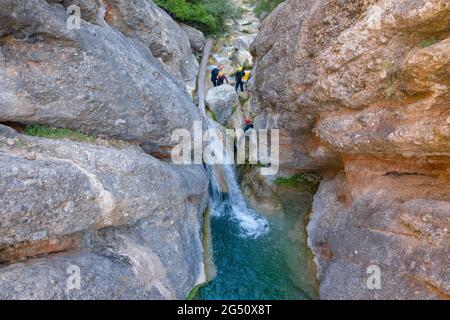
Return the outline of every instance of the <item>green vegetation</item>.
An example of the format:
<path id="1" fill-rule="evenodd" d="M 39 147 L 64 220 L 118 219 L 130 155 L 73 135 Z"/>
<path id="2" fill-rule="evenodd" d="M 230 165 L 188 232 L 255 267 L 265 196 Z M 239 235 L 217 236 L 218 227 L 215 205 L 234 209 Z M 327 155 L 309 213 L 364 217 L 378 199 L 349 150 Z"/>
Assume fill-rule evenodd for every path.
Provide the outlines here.
<path id="1" fill-rule="evenodd" d="M 284 2 L 284 0 L 254 0 L 256 4 L 255 9 L 255 13 L 257 17 L 261 19 L 264 13 L 271 13 L 280 3 Z"/>
<path id="2" fill-rule="evenodd" d="M 208 34 L 218 35 L 226 31 L 225 22 L 229 19 L 235 19 L 240 16 L 241 12 L 230 0 L 155 0 L 155 3 L 167 12 L 174 18 L 201 30 Z"/>
<path id="3" fill-rule="evenodd" d="M 312 193 L 316 192 L 320 181 L 319 177 L 313 174 L 307 173 L 299 173 L 287 178 L 282 177 L 278 177 L 273 183 L 278 186 L 299 187 L 303 187 L 307 190 Z"/>
<path id="4" fill-rule="evenodd" d="M 420 42 L 419 45 L 420 48 L 424 48 L 432 45 L 438 42 L 439 40 L 435 39 L 437 38 L 433 36 L 434 37 L 428 38 L 430 39 L 425 39 Z"/>
<path id="5" fill-rule="evenodd" d="M 38 124 L 31 125 L 27 125 L 23 133 L 27 135 L 41 137 L 55 139 L 60 139 L 65 138 L 74 140 L 79 141 L 92 141 L 93 138 L 83 133 L 71 130 L 70 129 L 52 128 Z"/>
<path id="6" fill-rule="evenodd" d="M 213 120 L 217 122 L 218 121 L 218 117 L 215 111 L 211 110 L 208 107 L 206 110 L 209 115 Z"/>
<path id="7" fill-rule="evenodd" d="M 196 286 L 189 292 L 187 298 L 186 296 L 186 300 L 194 300 L 197 295 L 199 290 L 203 285 L 204 284 L 200 284 Z"/>

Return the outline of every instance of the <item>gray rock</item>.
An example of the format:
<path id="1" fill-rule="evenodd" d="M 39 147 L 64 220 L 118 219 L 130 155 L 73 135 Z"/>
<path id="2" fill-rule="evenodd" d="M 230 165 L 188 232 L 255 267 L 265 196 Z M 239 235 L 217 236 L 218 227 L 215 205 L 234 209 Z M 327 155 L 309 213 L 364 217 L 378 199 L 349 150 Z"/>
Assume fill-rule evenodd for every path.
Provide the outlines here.
<path id="1" fill-rule="evenodd" d="M 189 93 L 196 88 L 196 81 L 199 67 L 198 62 L 193 54 L 189 38 L 185 31 L 164 11 L 161 9 L 150 0 L 109 0 L 109 10 L 107 16 L 107 22 L 126 36 L 137 39 L 151 50 L 152 54 L 163 62 L 165 69 L 175 77 L 184 83 Z"/>
<path id="2" fill-rule="evenodd" d="M 236 49 L 241 50 L 239 49 L 249 50 L 251 44 L 255 37 L 255 35 L 241 35 L 237 37 L 236 38 L 233 44 L 233 45 Z"/>
<path id="3" fill-rule="evenodd" d="M 252 67 L 253 65 L 253 58 L 249 51 L 245 49 L 240 49 L 235 53 L 234 60 L 235 64 L 239 66 L 243 66 Z"/>
<path id="4" fill-rule="evenodd" d="M 100 26 L 82 21 L 81 30 L 69 30 L 66 25 L 67 13 L 62 6 L 47 4 L 44 0 L 12 1 L 0 2 L 0 36 L 3 36 L 0 54 L 0 121 L 36 122 L 59 127 L 65 127 L 96 135 L 101 135 L 145 143 L 154 147 L 171 145 L 171 134 L 175 128 L 190 128 L 193 121 L 200 118 L 195 106 L 180 84 L 175 81 L 163 68 L 161 63 L 153 57 L 149 50 L 106 25 Z"/>
<path id="5" fill-rule="evenodd" d="M 239 102 L 238 96 L 234 88 L 230 85 L 224 84 L 224 85 L 213 88 L 208 91 L 205 98 L 205 101 L 208 108 L 215 113 L 218 122 L 224 125 L 226 124 L 234 109 Z"/>
<path id="6" fill-rule="evenodd" d="M 32 256 L 33 244 L 38 244 L 47 239 L 59 239 L 67 235 L 81 234 L 83 239 L 76 249 L 42 258 L 36 258 L 24 263 L 14 263 L 8 266 L 0 266 L 0 298 L 7 299 L 181 299 L 196 285 L 205 280 L 201 234 L 203 216 L 207 203 L 207 191 L 208 181 L 202 166 L 176 166 L 162 162 L 145 154 L 137 148 L 117 149 L 66 140 L 54 140 L 24 136 L 5 126 L 0 126 L 0 200 L 2 204 L 0 208 L 0 251 L 7 246 L 29 246 L 28 256 Z M 81 268 L 81 290 L 67 291 L 66 284 L 69 276 L 66 271 L 71 264 Z M 52 254 L 50 241 L 48 252 Z"/>
<path id="7" fill-rule="evenodd" d="M 187 213 L 206 193 L 208 182 L 203 168 L 173 166 L 159 161 L 139 151 L 123 150 L 64 140 L 50 140 L 9 133 L 0 135 L 0 173 L 3 178 L 0 183 L 2 228 L 0 234 L 0 245 L 8 245 L 29 240 L 38 240 L 58 237 L 86 229 L 136 223 L 140 219 L 153 215 L 162 217 L 170 212 Z M 6 139 L 13 139 L 14 145 L 7 145 Z M 39 239 L 33 237 L 40 234 Z"/>
<path id="8" fill-rule="evenodd" d="M 190 41 L 191 47 L 196 51 L 199 53 L 202 53 L 206 42 L 206 39 L 204 35 L 201 31 L 190 26 L 182 23 L 180 23 L 181 28 L 185 31 Z"/>

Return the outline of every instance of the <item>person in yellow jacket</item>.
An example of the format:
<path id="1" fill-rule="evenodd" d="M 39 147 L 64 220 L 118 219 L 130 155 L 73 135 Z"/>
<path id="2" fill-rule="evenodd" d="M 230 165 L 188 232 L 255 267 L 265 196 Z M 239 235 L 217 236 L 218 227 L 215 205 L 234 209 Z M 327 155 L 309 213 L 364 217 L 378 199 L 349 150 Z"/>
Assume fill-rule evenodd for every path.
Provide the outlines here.
<path id="1" fill-rule="evenodd" d="M 247 84 L 250 77 L 251 73 L 250 71 L 245 71 L 244 74 L 243 78 L 242 76 L 242 81 L 245 87 L 246 90 L 247 88 Z"/>
<path id="2" fill-rule="evenodd" d="M 245 83 L 246 82 L 249 80 L 251 72 L 249 71 L 245 71 L 245 73 L 242 79 Z"/>
<path id="3" fill-rule="evenodd" d="M 235 76 L 235 89 L 237 92 L 240 86 L 241 92 L 245 91 L 244 90 L 244 85 L 248 80 L 250 76 L 250 72 L 248 71 L 244 71 L 244 67 L 240 67 L 236 73 Z"/>

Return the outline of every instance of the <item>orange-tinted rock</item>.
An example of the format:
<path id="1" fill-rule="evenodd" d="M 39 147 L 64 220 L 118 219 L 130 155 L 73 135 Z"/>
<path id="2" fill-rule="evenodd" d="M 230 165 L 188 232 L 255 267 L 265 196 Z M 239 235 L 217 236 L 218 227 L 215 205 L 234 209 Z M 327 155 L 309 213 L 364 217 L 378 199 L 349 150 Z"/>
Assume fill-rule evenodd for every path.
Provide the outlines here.
<path id="1" fill-rule="evenodd" d="M 450 5 L 448 1 L 434 0 L 306 1 L 286 0 L 264 21 L 251 49 L 255 57 L 252 86 L 255 110 L 270 126 L 280 128 L 286 136 L 282 138 L 281 156 L 289 155 L 290 161 L 281 160 L 281 170 L 334 170 L 335 175 L 325 179 L 315 197 L 312 218 L 309 225 L 310 245 L 316 257 L 322 298 L 387 299 L 450 298 L 449 266 L 450 190 Z M 367 268 L 372 264 L 381 268 L 382 290 L 371 290 L 366 286 Z M 315 150 L 328 150 L 320 162 Z"/>
<path id="2" fill-rule="evenodd" d="M 30 257 L 34 257 L 45 254 L 55 253 L 67 251 L 76 249 L 78 246 L 81 238 L 77 235 L 71 235 L 56 239 L 50 239 L 38 241 L 29 241 L 6 247 L 0 249 L 0 263 L 10 263 L 25 260 Z"/>

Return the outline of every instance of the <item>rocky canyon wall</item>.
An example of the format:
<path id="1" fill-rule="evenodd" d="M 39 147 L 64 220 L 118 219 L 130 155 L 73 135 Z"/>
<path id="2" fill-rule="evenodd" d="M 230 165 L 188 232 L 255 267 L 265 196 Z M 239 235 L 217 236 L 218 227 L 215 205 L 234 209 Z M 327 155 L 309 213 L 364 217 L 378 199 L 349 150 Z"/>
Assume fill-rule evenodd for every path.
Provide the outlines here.
<path id="1" fill-rule="evenodd" d="M 191 128 L 193 121 L 201 118 L 186 89 L 194 83 L 198 66 L 188 33 L 149 0 L 124 1 L 114 0 L 45 1 L 41 0 L 0 0 L 0 122 L 10 126 L 0 125 L 0 299 L 183 299 L 195 285 L 205 280 L 203 261 L 202 234 L 203 214 L 207 204 L 208 179 L 202 166 L 175 166 L 164 160 L 172 146 L 171 133 L 176 128 Z M 75 130 L 90 137 L 84 141 L 27 136 L 8 127 L 21 128 L 30 123 Z M 66 10 L 71 3 L 81 7 L 81 29 L 67 28 L 68 14 Z M 197 47 L 202 45 L 202 33 L 190 31 L 195 34 Z M 72 272 L 79 272 L 78 283 Z"/>
<path id="2" fill-rule="evenodd" d="M 312 0 L 287 0 L 265 19 L 251 48 L 255 63 L 251 85 L 253 96 L 252 106 L 258 126 L 281 128 L 281 165 L 284 172 L 320 171 L 324 178 L 314 199 L 309 231 L 309 244 L 315 256 L 321 288 L 320 297 L 331 299 L 381 299 L 450 298 L 450 79 L 450 2 L 438 0 L 358 0 L 354 1 Z M 369 265 L 380 269 L 381 288 L 368 288 L 367 283 Z"/>

